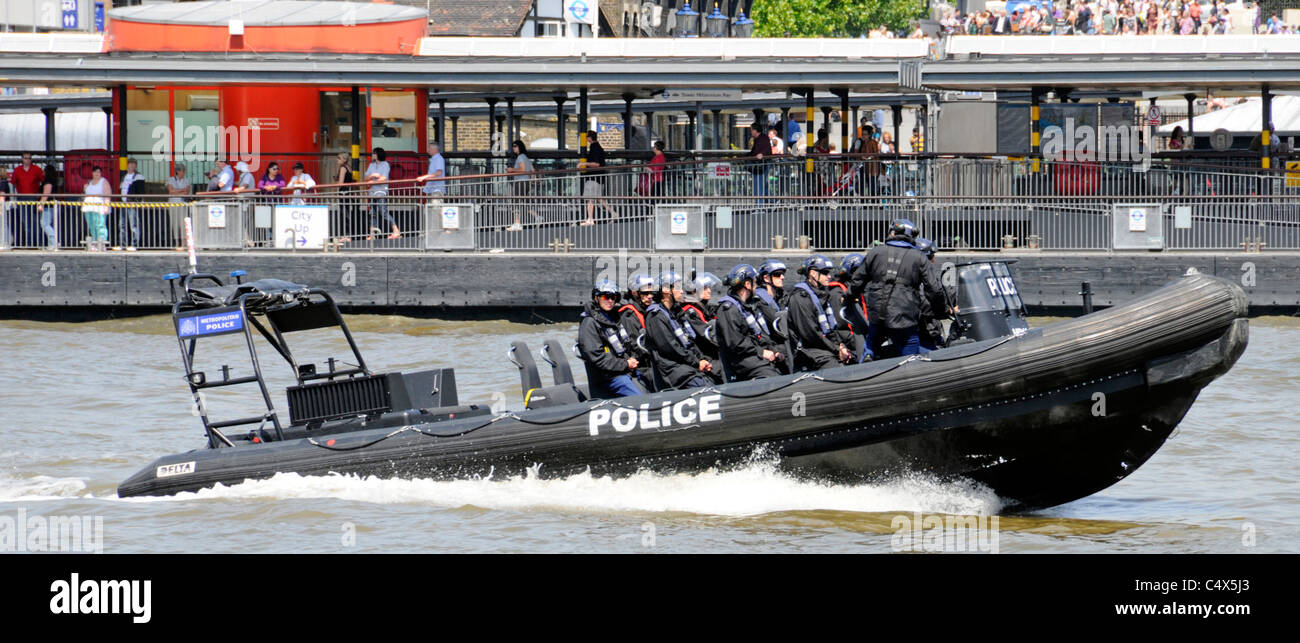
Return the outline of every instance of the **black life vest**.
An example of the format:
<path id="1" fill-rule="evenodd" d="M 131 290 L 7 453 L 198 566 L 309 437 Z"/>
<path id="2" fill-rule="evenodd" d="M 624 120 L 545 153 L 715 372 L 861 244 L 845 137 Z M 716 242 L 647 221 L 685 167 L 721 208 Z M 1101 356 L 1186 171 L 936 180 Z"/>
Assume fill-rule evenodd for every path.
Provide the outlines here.
<path id="1" fill-rule="evenodd" d="M 829 319 L 835 317 L 828 303 L 824 308 L 815 292 L 807 282 L 799 282 L 795 287 L 805 291 L 811 298 L 817 311 L 818 323 L 821 329 L 823 335 L 828 335 L 832 332 L 834 327 L 830 324 Z"/>
<path id="2" fill-rule="evenodd" d="M 739 308 L 743 313 L 747 324 L 752 334 L 761 339 L 770 333 L 765 320 L 761 315 L 756 318 L 754 314 L 745 306 L 740 302 L 730 295 L 725 295 L 719 298 L 719 306 L 726 305 L 733 305 Z"/>

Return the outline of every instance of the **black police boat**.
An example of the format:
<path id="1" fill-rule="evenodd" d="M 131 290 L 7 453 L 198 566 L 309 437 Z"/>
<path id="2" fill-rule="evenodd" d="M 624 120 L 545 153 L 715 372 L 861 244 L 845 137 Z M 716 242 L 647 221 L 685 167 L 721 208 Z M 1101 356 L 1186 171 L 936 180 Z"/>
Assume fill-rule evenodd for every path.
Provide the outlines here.
<path id="1" fill-rule="evenodd" d="M 453 368 L 406 374 L 373 372 L 366 364 L 336 305 L 324 290 L 276 280 L 226 284 L 213 275 L 191 274 L 173 280 L 173 317 L 189 386 L 207 434 L 206 448 L 160 458 L 119 485 L 120 497 L 171 494 L 272 476 L 278 472 L 442 479 L 520 474 L 533 467 L 545 478 L 587 471 L 618 476 L 641 470 L 685 472 L 740 465 L 760 451 L 794 475 L 854 483 L 918 471 L 943 479 L 965 478 L 988 486 L 1016 510 L 1061 504 L 1102 490 L 1136 470 L 1161 446 L 1207 384 L 1231 368 L 1247 344 L 1246 298 L 1234 283 L 1194 273 L 1120 306 L 1030 330 L 1006 262 L 988 261 L 957 266 L 961 317 L 953 323 L 961 342 L 927 354 L 767 379 L 608 400 L 588 400 L 572 376 L 566 351 L 552 339 L 541 353 L 551 365 L 553 384 L 544 387 L 528 348 L 516 342 L 510 353 L 522 372 L 526 409 L 495 414 L 483 406 L 458 404 Z M 251 358 L 252 375 L 195 371 L 195 350 L 212 336 L 242 333 Z M 352 362 L 298 363 L 285 336 L 310 329 L 338 329 L 346 338 Z M 258 386 L 265 411 L 249 417 L 215 420 L 202 405 L 204 391 L 237 385 Z M 288 421 L 278 411 L 263 377 L 256 346 L 262 340 L 290 365 L 297 382 L 287 390 Z"/>

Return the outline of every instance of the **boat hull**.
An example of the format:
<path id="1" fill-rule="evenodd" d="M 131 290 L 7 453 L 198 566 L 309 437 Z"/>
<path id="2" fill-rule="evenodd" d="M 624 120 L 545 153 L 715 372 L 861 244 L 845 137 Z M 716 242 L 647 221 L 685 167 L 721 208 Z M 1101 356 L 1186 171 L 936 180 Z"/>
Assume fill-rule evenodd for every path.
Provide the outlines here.
<path id="1" fill-rule="evenodd" d="M 1202 388 L 1233 365 L 1247 344 L 1246 297 L 1234 284 L 1212 277 L 1192 274 L 1132 303 L 1013 337 L 978 342 L 916 357 L 700 389 L 560 406 L 503 415 L 360 431 L 273 443 L 196 451 L 162 458 L 120 485 L 121 496 L 167 494 L 271 476 L 278 472 L 441 478 L 514 475 L 531 468 L 548 477 L 583 472 L 617 475 L 648 469 L 663 472 L 691 472 L 747 462 L 757 451 L 774 458 L 795 475 L 842 480 L 873 480 L 917 471 L 943 478 L 967 478 L 986 485 L 1016 508 L 1046 507 L 1087 496 L 1122 479 L 1151 457 L 1182 418 Z"/>

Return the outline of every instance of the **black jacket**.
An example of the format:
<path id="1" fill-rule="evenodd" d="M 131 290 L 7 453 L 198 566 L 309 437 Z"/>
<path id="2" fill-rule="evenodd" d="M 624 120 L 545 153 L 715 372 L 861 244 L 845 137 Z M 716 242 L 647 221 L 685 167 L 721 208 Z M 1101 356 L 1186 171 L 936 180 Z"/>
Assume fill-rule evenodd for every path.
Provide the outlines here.
<path id="1" fill-rule="evenodd" d="M 645 311 L 636 300 L 624 304 L 619 308 L 621 316 L 619 322 L 633 342 L 630 348 L 633 352 L 633 356 L 638 358 L 639 364 L 637 369 L 641 376 L 642 382 L 651 382 L 653 373 L 648 354 L 636 343 L 636 339 L 645 332 L 644 322 L 645 316 Z"/>
<path id="2" fill-rule="evenodd" d="M 936 345 L 941 346 L 945 344 L 942 324 L 940 320 L 949 318 L 948 309 L 956 305 L 956 292 L 943 285 L 944 306 L 935 309 L 929 298 L 924 296 L 920 298 L 920 313 L 918 322 L 919 330 L 922 336 L 928 334 Z"/>
<path id="3" fill-rule="evenodd" d="M 710 323 L 713 319 L 713 310 L 711 306 L 688 295 L 687 300 L 683 305 L 676 308 L 674 312 L 679 323 L 691 326 L 696 336 L 694 342 L 707 359 L 712 361 L 718 359 L 717 346 L 709 336 L 710 330 Z"/>
<path id="4" fill-rule="evenodd" d="M 683 387 L 689 380 L 701 372 L 698 367 L 701 360 L 705 358 L 684 327 L 673 317 L 672 312 L 660 305 L 652 306 L 647 310 L 646 325 L 646 345 L 655 353 L 655 365 L 664 381 L 673 388 Z M 682 330 L 682 337 L 678 336 L 674 326 Z"/>
<path id="5" fill-rule="evenodd" d="M 579 351 L 586 367 L 589 379 L 597 377 L 607 381 L 615 377 L 629 373 L 627 345 L 632 338 L 618 337 L 624 351 L 621 356 L 609 343 L 606 336 L 608 331 L 618 332 L 621 326 L 603 311 L 593 302 L 587 302 L 584 306 L 579 328 L 578 339 Z"/>
<path id="6" fill-rule="evenodd" d="M 759 315 L 746 304 L 732 297 L 730 302 L 719 297 L 715 329 L 720 353 L 732 379 L 745 380 L 761 376 L 772 376 L 780 374 L 773 365 L 762 357 L 762 350 L 776 350 L 769 337 L 759 335 L 753 330 L 746 317 Z"/>
<path id="7" fill-rule="evenodd" d="M 850 300 L 866 295 L 870 322 L 888 329 L 897 330 L 917 327 L 920 319 L 920 303 L 923 285 L 925 295 L 935 310 L 947 310 L 947 304 L 943 289 L 927 257 L 905 241 L 892 239 L 886 244 L 872 248 L 854 273 L 849 285 Z"/>
<path id="8" fill-rule="evenodd" d="M 829 294 L 825 288 L 807 282 L 817 299 L 816 303 L 808 292 L 797 286 L 792 289 L 787 303 L 789 328 L 796 349 L 804 351 L 828 351 L 833 354 L 837 353 L 840 342 L 835 336 L 834 317 L 826 314 Z M 824 319 L 829 327 L 829 333 L 824 333 L 822 329 L 820 319 Z"/>
<path id="9" fill-rule="evenodd" d="M 833 281 L 827 289 L 827 299 L 835 315 L 835 338 L 840 342 L 848 346 L 853 336 L 854 330 L 845 313 L 844 307 L 850 304 L 846 301 L 847 293 L 847 286 Z M 865 335 L 865 329 L 858 329 L 861 333 Z"/>
<path id="10" fill-rule="evenodd" d="M 768 328 L 774 335 L 778 335 L 784 340 L 784 333 L 776 333 L 777 327 L 776 321 L 785 305 L 785 293 L 779 291 L 776 296 L 769 295 L 761 285 L 750 298 L 748 303 L 752 310 L 762 315 Z M 767 298 L 771 297 L 770 302 Z"/>

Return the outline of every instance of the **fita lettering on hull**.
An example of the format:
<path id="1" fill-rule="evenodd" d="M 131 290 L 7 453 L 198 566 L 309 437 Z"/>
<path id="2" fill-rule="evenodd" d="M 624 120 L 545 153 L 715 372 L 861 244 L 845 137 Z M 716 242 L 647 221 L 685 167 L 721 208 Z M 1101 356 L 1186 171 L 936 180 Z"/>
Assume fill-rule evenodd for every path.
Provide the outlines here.
<path id="1" fill-rule="evenodd" d="M 712 394 L 697 398 L 691 397 L 672 403 L 665 401 L 657 408 L 651 408 L 649 403 L 643 403 L 636 409 L 626 407 L 593 409 L 588 415 L 589 436 L 598 436 L 602 427 L 612 427 L 616 432 L 625 433 L 634 430 L 662 430 L 678 428 L 686 428 L 708 422 L 721 421 L 721 394 Z"/>
<path id="2" fill-rule="evenodd" d="M 165 465 L 157 467 L 156 474 L 156 478 L 161 478 L 179 475 L 190 474 L 194 473 L 195 469 L 195 461 Z"/>

